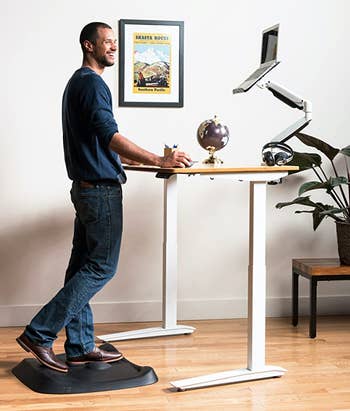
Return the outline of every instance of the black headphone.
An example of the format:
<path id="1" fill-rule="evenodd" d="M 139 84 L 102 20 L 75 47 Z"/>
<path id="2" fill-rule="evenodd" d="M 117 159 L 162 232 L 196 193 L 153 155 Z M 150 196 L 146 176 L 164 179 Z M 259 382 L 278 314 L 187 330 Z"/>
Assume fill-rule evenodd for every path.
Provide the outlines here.
<path id="1" fill-rule="evenodd" d="M 277 142 L 271 142 L 264 145 L 262 149 L 262 159 L 264 163 L 268 166 L 272 166 L 279 165 L 277 166 L 285 165 L 293 159 L 294 154 L 292 148 L 286 144 Z"/>

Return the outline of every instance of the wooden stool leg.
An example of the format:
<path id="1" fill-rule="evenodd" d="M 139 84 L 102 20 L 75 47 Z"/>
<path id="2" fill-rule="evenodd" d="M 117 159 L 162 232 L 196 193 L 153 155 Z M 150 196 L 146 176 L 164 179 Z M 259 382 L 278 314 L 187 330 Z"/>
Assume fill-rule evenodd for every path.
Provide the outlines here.
<path id="1" fill-rule="evenodd" d="M 292 323 L 295 327 L 298 323 L 298 301 L 299 295 L 298 288 L 299 276 L 300 275 L 295 272 L 293 272 L 292 285 Z"/>
<path id="2" fill-rule="evenodd" d="M 316 336 L 316 326 L 317 306 L 317 279 L 311 277 L 310 282 L 310 316 L 309 333 L 309 337 L 311 338 L 315 338 Z"/>

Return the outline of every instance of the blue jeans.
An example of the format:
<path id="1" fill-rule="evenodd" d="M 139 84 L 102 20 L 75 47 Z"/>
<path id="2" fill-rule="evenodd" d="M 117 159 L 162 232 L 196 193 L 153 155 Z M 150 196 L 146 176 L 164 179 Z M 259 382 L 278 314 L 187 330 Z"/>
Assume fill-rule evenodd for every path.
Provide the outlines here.
<path id="1" fill-rule="evenodd" d="M 97 185 L 91 188 L 83 188 L 74 182 L 72 186 L 71 197 L 76 212 L 72 252 L 66 274 L 64 287 L 57 293 L 55 297 L 44 306 L 25 329 L 25 335 L 34 342 L 45 347 L 51 347 L 59 331 L 66 326 L 66 335 L 65 350 L 68 357 L 78 356 L 92 351 L 94 347 L 94 335 L 93 318 L 89 301 L 115 274 L 117 267 L 119 256 L 122 232 L 122 190 L 120 185 Z"/>

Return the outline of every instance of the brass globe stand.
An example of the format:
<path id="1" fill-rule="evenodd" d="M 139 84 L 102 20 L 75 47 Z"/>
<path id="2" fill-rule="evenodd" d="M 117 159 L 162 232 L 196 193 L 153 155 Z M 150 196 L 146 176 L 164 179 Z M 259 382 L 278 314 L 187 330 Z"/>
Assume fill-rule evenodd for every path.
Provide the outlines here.
<path id="1" fill-rule="evenodd" d="M 209 151 L 209 156 L 207 159 L 203 160 L 203 164 L 223 164 L 223 161 L 217 157 L 215 155 L 216 148 L 213 146 L 209 146 L 205 149 Z"/>

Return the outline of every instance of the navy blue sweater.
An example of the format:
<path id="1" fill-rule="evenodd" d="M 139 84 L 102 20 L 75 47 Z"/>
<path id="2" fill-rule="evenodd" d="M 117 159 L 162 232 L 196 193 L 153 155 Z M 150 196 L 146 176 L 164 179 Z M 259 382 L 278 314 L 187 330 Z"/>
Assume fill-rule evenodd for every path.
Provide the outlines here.
<path id="1" fill-rule="evenodd" d="M 82 67 L 75 72 L 69 81 L 63 94 L 62 115 L 63 138 L 66 168 L 70 179 L 76 181 L 95 181 L 109 179 L 125 183 L 126 177 L 119 156 L 108 147 L 112 137 L 119 130 L 112 111 L 112 100 L 109 88 L 100 76 L 88 67 Z"/>

